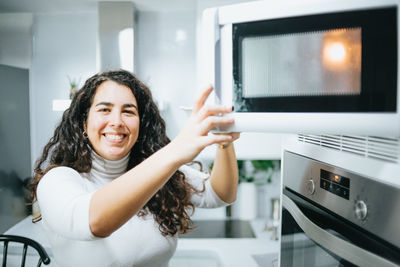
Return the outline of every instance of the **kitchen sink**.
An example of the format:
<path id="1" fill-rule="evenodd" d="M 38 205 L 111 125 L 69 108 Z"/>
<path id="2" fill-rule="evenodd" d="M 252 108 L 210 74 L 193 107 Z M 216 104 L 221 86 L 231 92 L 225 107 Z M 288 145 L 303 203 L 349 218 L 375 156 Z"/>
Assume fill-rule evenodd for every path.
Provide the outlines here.
<path id="1" fill-rule="evenodd" d="M 186 234 L 180 235 L 180 238 L 255 238 L 255 236 L 249 221 L 232 219 L 233 220 L 195 220 L 194 223 L 196 227 L 192 232 Z"/>
<path id="2" fill-rule="evenodd" d="M 213 251 L 209 250 L 177 250 L 174 255 L 171 259 L 169 263 L 169 267 L 205 267 L 203 266 L 212 267 L 218 267 L 222 266 L 220 259 L 217 253 Z"/>

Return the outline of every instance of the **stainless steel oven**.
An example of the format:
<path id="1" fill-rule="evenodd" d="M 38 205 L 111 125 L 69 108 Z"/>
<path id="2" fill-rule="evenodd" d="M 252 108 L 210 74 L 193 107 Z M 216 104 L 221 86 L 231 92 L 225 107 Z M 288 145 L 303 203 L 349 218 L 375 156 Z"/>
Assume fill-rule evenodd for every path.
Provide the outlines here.
<path id="1" fill-rule="evenodd" d="M 283 157 L 283 172 L 282 217 L 280 267 L 297 266 L 400 266 L 400 188 L 379 182 L 368 177 L 300 155 L 284 150 Z"/>

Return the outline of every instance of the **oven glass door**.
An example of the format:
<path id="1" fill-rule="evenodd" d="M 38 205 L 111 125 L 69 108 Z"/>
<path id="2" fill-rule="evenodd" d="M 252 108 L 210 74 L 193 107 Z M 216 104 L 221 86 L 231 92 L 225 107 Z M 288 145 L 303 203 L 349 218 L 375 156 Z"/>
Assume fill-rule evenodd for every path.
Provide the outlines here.
<path id="1" fill-rule="evenodd" d="M 400 264 L 399 253 L 399 249 L 360 229 L 348 222 L 341 220 L 300 197 L 296 194 L 284 188 L 282 215 L 280 267 L 285 267 L 294 266 L 298 267 L 333 266 L 397 266 Z"/>
<path id="2" fill-rule="evenodd" d="M 233 76 L 234 80 L 233 97 L 235 112 L 396 112 L 397 78 L 397 10 L 393 8 L 387 8 L 304 16 L 233 24 L 232 32 L 233 50 Z"/>

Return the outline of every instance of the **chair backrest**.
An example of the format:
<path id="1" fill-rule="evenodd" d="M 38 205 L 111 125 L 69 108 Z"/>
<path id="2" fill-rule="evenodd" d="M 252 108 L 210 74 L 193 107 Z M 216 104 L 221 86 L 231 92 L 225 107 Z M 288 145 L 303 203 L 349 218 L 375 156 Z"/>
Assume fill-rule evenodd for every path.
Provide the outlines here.
<path id="1" fill-rule="evenodd" d="M 43 247 L 37 242 L 29 238 L 20 236 L 10 235 L 0 235 L 0 242 L 4 242 L 3 249 L 3 258 L 2 267 L 6 267 L 7 263 L 8 244 L 11 242 L 21 243 L 24 245 L 23 250 L 21 263 L 21 267 L 24 267 L 25 265 L 27 250 L 28 246 L 33 248 L 38 252 L 39 256 L 37 267 L 40 267 L 43 262 L 46 266 L 50 263 L 50 259 L 47 253 Z"/>

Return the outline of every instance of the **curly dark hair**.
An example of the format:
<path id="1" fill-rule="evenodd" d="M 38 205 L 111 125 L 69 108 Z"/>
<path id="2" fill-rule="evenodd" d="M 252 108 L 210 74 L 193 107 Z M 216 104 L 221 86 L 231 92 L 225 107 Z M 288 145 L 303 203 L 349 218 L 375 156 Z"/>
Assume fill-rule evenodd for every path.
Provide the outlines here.
<path id="1" fill-rule="evenodd" d="M 32 199 L 36 199 L 36 192 L 39 181 L 50 169 L 59 166 L 71 167 L 80 173 L 89 173 L 92 167 L 92 161 L 91 156 L 92 148 L 88 139 L 84 137 L 84 127 L 97 88 L 104 82 L 110 80 L 130 88 L 137 101 L 140 117 L 140 124 L 138 140 L 131 150 L 128 166 L 128 170 L 134 167 L 170 142 L 167 136 L 165 123 L 153 99 L 149 88 L 144 84 L 133 74 L 124 70 L 117 70 L 103 72 L 95 75 L 88 79 L 80 90 L 74 96 L 70 106 L 63 114 L 61 122 L 56 128 L 53 136 L 44 148 L 41 158 L 37 161 L 34 171 L 34 178 L 31 184 Z M 194 211 L 194 206 L 189 199 L 192 193 L 198 191 L 187 182 L 183 173 L 177 170 L 165 185 L 153 196 L 136 215 L 143 216 L 151 212 L 159 225 L 160 232 L 165 236 L 174 236 L 177 232 L 185 233 L 193 229 L 193 224 L 188 213 L 189 210 Z"/>

